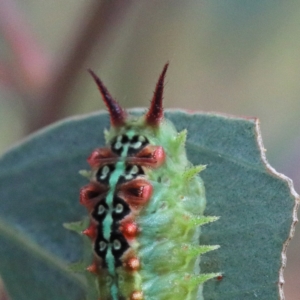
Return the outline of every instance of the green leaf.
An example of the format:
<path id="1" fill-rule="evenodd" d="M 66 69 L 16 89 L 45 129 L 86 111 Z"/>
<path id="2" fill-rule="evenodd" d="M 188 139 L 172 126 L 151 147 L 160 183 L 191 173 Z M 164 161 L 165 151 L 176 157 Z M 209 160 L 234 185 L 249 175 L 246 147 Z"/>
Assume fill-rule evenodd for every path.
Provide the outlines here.
<path id="1" fill-rule="evenodd" d="M 285 257 L 286 246 L 295 222 L 296 196 L 290 180 L 274 171 L 266 162 L 262 148 L 257 121 L 206 114 L 189 114 L 179 111 L 172 111 L 165 115 L 174 122 L 179 132 L 187 128 L 188 134 L 186 144 L 189 159 L 196 165 L 206 165 L 206 169 L 200 173 L 206 186 L 207 204 L 205 214 L 209 216 L 221 216 L 218 221 L 202 226 L 201 245 L 220 245 L 219 249 L 203 255 L 201 263 L 202 273 L 222 272 L 224 278 L 220 281 L 213 279 L 204 285 L 204 300 L 263 299 L 278 299 L 281 292 L 282 261 Z M 87 179 L 78 174 L 79 170 L 89 169 L 86 159 L 94 148 L 104 145 L 103 129 L 109 127 L 107 114 L 102 113 L 66 120 L 39 132 L 5 154 L 0 161 L 0 268 L 2 277 L 13 300 L 83 300 L 85 292 L 85 279 L 79 275 L 69 271 L 69 264 L 82 261 L 84 241 L 79 235 L 64 228 L 62 224 L 82 221 L 86 215 L 85 209 L 78 202 L 79 188 L 87 183 Z"/>

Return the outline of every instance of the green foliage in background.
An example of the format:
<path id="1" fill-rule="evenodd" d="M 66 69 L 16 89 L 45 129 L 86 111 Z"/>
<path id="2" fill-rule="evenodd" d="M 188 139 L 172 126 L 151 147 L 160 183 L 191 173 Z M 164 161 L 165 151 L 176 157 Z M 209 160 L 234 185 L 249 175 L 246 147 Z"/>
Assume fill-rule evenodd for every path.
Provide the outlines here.
<path id="1" fill-rule="evenodd" d="M 295 200 L 290 191 L 287 180 L 282 180 L 267 167 L 263 162 L 257 140 L 257 124 L 255 120 L 237 119 L 222 116 L 206 114 L 189 114 L 179 111 L 173 111 L 165 114 L 176 126 L 178 131 L 188 129 L 187 150 L 189 160 L 196 165 L 203 164 L 208 166 L 201 174 L 206 188 L 207 203 L 206 215 L 221 216 L 218 221 L 202 227 L 201 244 L 220 245 L 220 249 L 202 256 L 201 267 L 203 273 L 223 271 L 223 279 L 219 281 L 213 279 L 204 285 L 204 300 L 279 299 L 278 284 L 283 243 L 287 240 L 293 220 L 292 216 Z M 63 121 L 40 132 L 4 155 L 0 161 L 0 272 L 13 300 L 80 300 L 84 298 L 85 283 L 83 278 L 68 271 L 68 264 L 82 260 L 83 240 L 74 233 L 63 228 L 63 223 L 79 221 L 86 217 L 86 211 L 79 203 L 79 189 L 88 181 L 77 173 L 80 169 L 88 169 L 86 159 L 93 149 L 104 144 L 103 129 L 109 126 L 108 116 L 102 113 Z"/>

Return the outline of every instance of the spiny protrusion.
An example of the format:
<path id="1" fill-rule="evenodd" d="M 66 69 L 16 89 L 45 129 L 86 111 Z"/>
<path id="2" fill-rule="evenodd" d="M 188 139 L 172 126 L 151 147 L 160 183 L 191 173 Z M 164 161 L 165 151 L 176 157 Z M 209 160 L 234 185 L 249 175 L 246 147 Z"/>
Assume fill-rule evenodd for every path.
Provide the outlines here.
<path id="1" fill-rule="evenodd" d="M 180 132 L 179 132 L 175 138 L 172 142 L 172 148 L 177 149 L 182 149 L 184 148 L 187 136 L 187 130 L 185 129 Z"/>
<path id="2" fill-rule="evenodd" d="M 163 107 L 162 103 L 163 97 L 164 81 L 165 77 L 168 67 L 169 63 L 166 63 L 156 85 L 156 87 L 151 103 L 150 107 L 145 117 L 146 124 L 151 125 L 149 126 L 157 127 L 161 122 L 163 118 Z"/>
<path id="3" fill-rule="evenodd" d="M 176 254 L 183 255 L 189 259 L 191 259 L 199 255 L 201 255 L 207 252 L 215 250 L 221 247 L 218 245 L 211 246 L 209 245 L 198 245 L 184 244 L 180 247 L 177 247 L 173 250 L 175 251 L 174 254 Z"/>
<path id="4" fill-rule="evenodd" d="M 196 165 L 198 166 L 194 166 L 190 168 L 183 173 L 183 179 L 186 183 L 187 182 L 197 175 L 199 173 L 205 169 L 207 167 L 204 165 Z"/>
<path id="5" fill-rule="evenodd" d="M 89 227 L 86 229 L 82 231 L 82 235 L 83 234 L 87 236 L 92 240 L 95 240 L 97 236 L 98 231 L 97 228 L 96 224 L 92 223 L 91 223 Z"/>
<path id="6" fill-rule="evenodd" d="M 218 276 L 223 275 L 220 273 L 210 273 L 206 274 L 197 275 L 193 274 L 186 274 L 185 276 L 180 278 L 181 279 L 176 280 L 176 284 L 179 285 L 181 285 L 189 290 L 193 290 L 194 289 L 201 284 L 202 284 L 208 280 L 213 278 L 217 278 Z"/>
<path id="7" fill-rule="evenodd" d="M 119 104 L 118 102 L 114 100 L 100 79 L 93 71 L 89 69 L 88 71 L 91 75 L 96 83 L 101 93 L 104 102 L 109 112 L 110 116 L 111 125 L 117 127 L 124 125 L 126 118 L 127 113 L 126 112 Z"/>
<path id="8" fill-rule="evenodd" d="M 205 224 L 213 222 L 219 219 L 219 217 L 211 216 L 196 216 L 189 214 L 184 214 L 182 220 L 186 225 L 186 228 L 192 228 L 204 225 Z"/>
<path id="9" fill-rule="evenodd" d="M 94 261 L 91 265 L 86 268 L 87 271 L 94 274 L 98 274 L 98 267 L 96 263 Z"/>
<path id="10" fill-rule="evenodd" d="M 156 227 L 159 227 L 159 232 L 158 230 L 157 235 L 166 236 L 166 235 L 171 239 L 180 236 L 185 236 L 193 229 L 208 223 L 213 222 L 219 219 L 219 217 L 215 217 L 199 215 L 199 216 L 187 212 L 183 213 L 179 211 L 171 213 L 165 212 L 162 219 L 157 216 L 155 219 L 156 223 Z M 170 229 L 174 221 L 175 218 L 177 221 L 176 230 Z M 167 234 L 166 232 L 167 229 Z"/>
<path id="11" fill-rule="evenodd" d="M 219 246 L 200 245 L 186 244 L 186 243 L 179 245 L 175 243 L 166 242 L 162 240 L 161 242 L 157 242 L 155 246 L 156 251 L 153 251 L 153 245 L 149 246 L 142 254 L 142 259 L 143 263 L 148 265 L 150 270 L 155 270 L 159 272 L 163 272 L 167 270 L 174 272 L 181 269 L 185 265 L 189 264 L 191 261 L 195 261 L 198 256 L 210 251 L 215 250 L 219 248 Z"/>
<path id="12" fill-rule="evenodd" d="M 86 222 L 84 221 L 79 221 L 77 222 L 64 223 L 63 225 L 64 227 L 65 228 L 69 230 L 73 231 L 79 234 L 83 233 L 82 232 L 86 227 Z"/>
<path id="13" fill-rule="evenodd" d="M 91 180 L 92 176 L 92 172 L 89 170 L 81 170 L 77 173 L 80 173 L 78 174 L 84 177 L 89 180 Z"/>

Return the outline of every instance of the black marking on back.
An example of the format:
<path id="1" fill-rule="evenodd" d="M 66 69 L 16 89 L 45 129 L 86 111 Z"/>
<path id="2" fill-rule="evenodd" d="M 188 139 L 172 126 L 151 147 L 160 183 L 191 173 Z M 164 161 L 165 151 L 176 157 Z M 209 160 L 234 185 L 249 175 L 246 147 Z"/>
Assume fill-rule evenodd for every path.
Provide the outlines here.
<path id="1" fill-rule="evenodd" d="M 129 144 L 127 155 L 131 156 L 132 155 L 138 152 L 148 144 L 149 142 L 147 138 L 141 135 L 136 135 L 131 138 L 130 138 L 126 135 L 121 135 L 114 138 L 111 143 L 111 150 L 115 153 L 120 156 L 122 153 L 124 149 L 124 145 Z"/>
<path id="2" fill-rule="evenodd" d="M 100 224 L 98 228 L 98 233 L 97 237 L 95 241 L 94 248 L 94 250 L 99 257 L 102 258 L 102 267 L 104 268 L 108 267 L 107 266 L 105 258 L 107 253 L 108 244 L 108 241 L 103 237 L 102 230 L 102 225 Z M 101 243 L 105 243 L 106 245 L 105 249 L 104 246 L 104 244 L 102 245 Z"/>
<path id="3" fill-rule="evenodd" d="M 146 174 L 141 166 L 133 165 L 128 164 L 126 167 L 125 172 L 125 174 L 120 176 L 118 181 L 118 185 L 122 184 L 125 182 L 131 181 L 139 176 Z"/>
<path id="4" fill-rule="evenodd" d="M 114 221 L 114 223 L 116 223 L 122 220 L 126 215 L 130 214 L 131 211 L 129 205 L 122 199 L 116 196 L 115 196 L 113 200 L 113 205 L 114 211 L 113 209 L 112 217 Z"/>
<path id="5" fill-rule="evenodd" d="M 117 231 L 112 231 L 110 239 L 110 243 L 112 248 L 112 253 L 115 259 L 115 266 L 118 267 L 122 265 L 122 263 L 120 259 L 124 253 L 129 247 L 129 244 L 121 233 Z"/>
<path id="6" fill-rule="evenodd" d="M 106 202 L 106 199 L 102 199 L 94 208 L 91 214 L 91 217 L 98 222 L 97 235 L 94 245 L 94 251 L 102 260 L 102 267 L 107 269 L 106 256 L 109 247 L 115 259 L 115 266 L 117 267 L 122 266 L 121 258 L 128 249 L 130 247 L 126 239 L 120 231 L 120 223 L 125 217 L 131 213 L 131 210 L 128 204 L 124 200 L 117 196 L 117 187 L 115 186 L 110 186 L 109 188 L 114 190 L 113 203 L 113 212 L 108 212 L 109 207 Z M 119 156 L 124 152 L 124 147 L 128 146 L 127 156 L 133 155 L 138 152 L 148 144 L 149 142 L 147 138 L 141 135 L 136 135 L 130 138 L 126 135 L 122 135 L 115 137 L 111 143 L 111 150 Z M 133 180 L 137 177 L 145 174 L 143 168 L 140 166 L 127 164 L 125 168 L 124 174 L 120 175 L 117 185 Z M 115 164 L 108 164 L 100 167 L 96 174 L 96 180 L 101 183 L 109 186 L 110 177 L 115 170 L 116 169 Z M 104 237 L 103 232 L 103 222 L 108 213 L 112 213 L 112 222 L 110 230 L 110 237 L 108 242 Z"/>
<path id="7" fill-rule="evenodd" d="M 109 183 L 110 176 L 115 169 L 115 165 L 113 164 L 104 165 L 104 166 L 100 168 L 99 169 L 96 174 L 96 180 L 101 183 L 108 185 Z"/>
<path id="8" fill-rule="evenodd" d="M 148 139 L 144 136 L 140 135 L 134 135 L 130 141 L 130 146 L 128 150 L 128 156 L 130 156 L 138 152 L 142 149 L 149 143 Z"/>
<path id="9" fill-rule="evenodd" d="M 91 215 L 94 219 L 100 223 L 102 223 L 107 214 L 108 206 L 105 201 L 107 199 L 103 199 L 105 200 L 100 201 L 95 207 L 91 214 Z"/>

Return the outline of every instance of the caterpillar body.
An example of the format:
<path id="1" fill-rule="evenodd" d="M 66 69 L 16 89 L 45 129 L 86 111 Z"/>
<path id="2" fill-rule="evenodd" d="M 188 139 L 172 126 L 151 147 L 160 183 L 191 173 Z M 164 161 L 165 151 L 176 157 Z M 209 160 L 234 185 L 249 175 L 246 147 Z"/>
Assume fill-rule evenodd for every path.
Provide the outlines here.
<path id="1" fill-rule="evenodd" d="M 150 107 L 146 114 L 139 118 L 130 117 L 111 96 L 106 88 L 94 72 L 89 71 L 97 84 L 110 115 L 111 129 L 105 132 L 107 146 L 93 151 L 88 159 L 91 169 L 91 182 L 82 188 L 80 194 L 80 203 L 87 208 L 90 218 L 90 226 L 82 232 L 92 240 L 94 260 L 87 270 L 96 274 L 100 300 L 191 300 L 202 299 L 202 284 L 208 279 L 219 276 L 220 273 L 200 274 L 199 262 L 201 254 L 218 248 L 218 246 L 209 246 L 199 245 L 200 226 L 218 218 L 203 215 L 206 200 L 202 179 L 197 175 L 205 166 L 194 166 L 188 161 L 185 150 L 186 130 L 178 133 L 172 123 L 164 118 L 162 104 L 164 80 L 168 65 L 166 64 L 159 78 Z"/>

